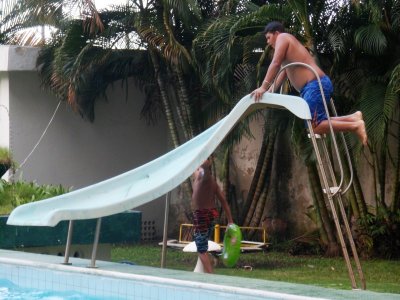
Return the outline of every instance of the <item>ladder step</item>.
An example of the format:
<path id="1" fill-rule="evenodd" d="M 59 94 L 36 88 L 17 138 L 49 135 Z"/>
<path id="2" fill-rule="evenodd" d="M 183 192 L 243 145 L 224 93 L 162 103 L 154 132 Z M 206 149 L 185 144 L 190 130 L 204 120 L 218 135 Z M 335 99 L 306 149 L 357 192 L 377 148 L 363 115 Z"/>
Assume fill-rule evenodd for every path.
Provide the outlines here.
<path id="1" fill-rule="evenodd" d="M 323 137 L 319 134 L 314 134 L 316 139 L 320 139 Z M 309 132 L 308 134 L 308 138 L 311 138 L 311 134 Z"/>
<path id="2" fill-rule="evenodd" d="M 339 188 L 340 187 L 330 187 L 330 193 L 332 194 L 336 194 L 338 192 Z M 326 189 L 323 189 L 323 191 L 326 195 Z"/>

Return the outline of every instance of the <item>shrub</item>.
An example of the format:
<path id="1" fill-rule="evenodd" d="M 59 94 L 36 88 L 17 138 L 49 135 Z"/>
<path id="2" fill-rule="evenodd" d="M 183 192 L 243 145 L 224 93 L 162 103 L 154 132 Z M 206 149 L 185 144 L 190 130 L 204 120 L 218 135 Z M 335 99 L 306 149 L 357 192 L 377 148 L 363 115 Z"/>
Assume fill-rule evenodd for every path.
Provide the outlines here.
<path id="1" fill-rule="evenodd" d="M 387 259 L 396 259 L 400 258 L 400 210 L 391 211 L 387 211 L 382 209 L 378 209 L 376 214 L 368 214 L 365 219 L 361 220 L 361 224 L 373 241 L 373 248 L 375 256 Z"/>
<path id="2" fill-rule="evenodd" d="M 12 160 L 11 156 L 8 149 L 4 147 L 0 147 L 0 178 L 7 172 L 9 168 L 11 168 L 14 163 Z"/>
<path id="3" fill-rule="evenodd" d="M 56 186 L 52 185 L 39 185 L 33 182 L 27 182 L 19 181 L 12 183 L 8 182 L 4 180 L 0 180 L 0 214 L 8 214 L 16 207 L 23 204 L 36 201 L 41 200 L 63 194 L 69 191 L 60 185 Z"/>
<path id="4" fill-rule="evenodd" d="M 11 158 L 9 152 L 9 150 L 8 149 L 4 147 L 0 147 L 0 163 L 9 163 L 11 162 Z"/>

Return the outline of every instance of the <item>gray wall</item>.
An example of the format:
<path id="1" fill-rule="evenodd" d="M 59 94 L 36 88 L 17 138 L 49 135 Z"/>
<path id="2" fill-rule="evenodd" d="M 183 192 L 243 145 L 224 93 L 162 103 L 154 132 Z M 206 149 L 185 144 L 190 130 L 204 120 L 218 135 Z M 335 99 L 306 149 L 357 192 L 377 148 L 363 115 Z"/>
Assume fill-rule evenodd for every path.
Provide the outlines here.
<path id="1" fill-rule="evenodd" d="M 39 145 L 21 169 L 17 171 L 16 177 L 28 181 L 35 181 L 40 184 L 58 184 L 76 189 L 104 180 L 139 166 L 156 158 L 168 151 L 167 128 L 163 119 L 155 126 L 149 126 L 139 117 L 144 100 L 143 94 L 129 81 L 128 101 L 120 81 L 107 90 L 108 102 L 101 98 L 96 105 L 94 123 L 86 122 L 63 101 L 60 106 L 53 121 Z M 8 106 L 10 114 L 8 125 L 4 111 L 0 114 L 0 146 L 10 146 L 15 161 L 21 164 L 38 141 L 55 111 L 58 101 L 54 96 L 40 88 L 40 79 L 33 67 L 37 54 L 37 49 L 31 48 L 22 52 L 23 47 L 8 47 L 8 64 L 3 63 L 6 58 L 2 58 L 3 66 L 0 71 L 1 105 Z M 164 201 L 156 200 L 137 209 L 143 212 L 142 218 L 144 222 L 151 224 L 152 235 L 161 236 L 164 216 Z M 26 63 L 22 68 L 11 67 L 14 60 Z M 6 53 L 3 45 L 1 52 Z M 8 103 L 6 98 L 8 93 Z"/>

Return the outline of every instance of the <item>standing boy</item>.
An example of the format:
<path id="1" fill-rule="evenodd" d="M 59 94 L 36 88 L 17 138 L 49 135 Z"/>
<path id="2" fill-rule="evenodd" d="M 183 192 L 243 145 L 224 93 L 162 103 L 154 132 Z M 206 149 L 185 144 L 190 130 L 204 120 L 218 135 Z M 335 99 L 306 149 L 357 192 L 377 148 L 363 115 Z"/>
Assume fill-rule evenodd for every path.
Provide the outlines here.
<path id="1" fill-rule="evenodd" d="M 199 257 L 204 267 L 205 273 L 213 273 L 213 267 L 207 253 L 208 249 L 208 240 L 214 228 L 216 218 L 218 217 L 218 213 L 215 202 L 215 197 L 219 200 L 227 216 L 228 224 L 233 223 L 231 212 L 228 204 L 211 171 L 212 161 L 210 156 L 196 171 L 194 175 L 192 203 L 194 230 L 194 237 Z"/>

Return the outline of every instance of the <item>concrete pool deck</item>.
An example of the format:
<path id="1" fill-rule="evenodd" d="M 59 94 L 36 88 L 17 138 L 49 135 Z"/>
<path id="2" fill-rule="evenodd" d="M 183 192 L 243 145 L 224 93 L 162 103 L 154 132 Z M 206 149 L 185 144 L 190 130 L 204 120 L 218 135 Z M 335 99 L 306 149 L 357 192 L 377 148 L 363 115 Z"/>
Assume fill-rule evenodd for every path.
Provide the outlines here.
<path id="1" fill-rule="evenodd" d="M 252 296 L 259 294 L 260 298 L 266 292 L 275 293 L 279 293 L 307 298 L 340 299 L 361 299 L 365 300 L 370 299 L 400 299 L 400 294 L 379 293 L 375 292 L 358 290 L 338 290 L 307 285 L 239 277 L 209 274 L 203 274 L 191 272 L 134 265 L 101 261 L 96 262 L 97 268 L 87 268 L 91 260 L 76 258 L 70 258 L 71 265 L 62 265 L 64 257 L 6 250 L 0 250 L 0 263 L 19 265 L 28 265 L 53 270 L 75 272 L 116 278 L 152 281 L 158 282 L 161 278 L 175 282 L 181 282 L 183 286 L 190 284 L 191 287 L 197 287 L 212 286 L 223 287 L 227 290 L 232 289 L 238 289 L 244 292 L 249 291 Z"/>

